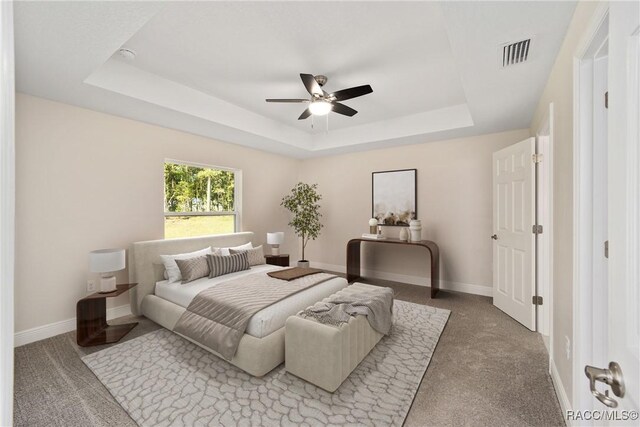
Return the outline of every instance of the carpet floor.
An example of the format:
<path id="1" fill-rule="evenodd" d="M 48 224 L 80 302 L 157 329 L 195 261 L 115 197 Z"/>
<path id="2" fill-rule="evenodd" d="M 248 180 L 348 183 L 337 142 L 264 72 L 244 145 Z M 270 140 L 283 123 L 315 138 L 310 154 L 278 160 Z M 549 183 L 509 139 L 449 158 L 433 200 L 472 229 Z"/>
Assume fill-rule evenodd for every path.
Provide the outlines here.
<path id="1" fill-rule="evenodd" d="M 528 330 L 491 305 L 491 298 L 452 292 L 440 292 L 437 299 L 429 300 L 427 288 L 374 280 L 367 282 L 394 287 L 397 299 L 451 310 L 451 315 L 405 422 L 406 426 L 482 425 L 491 426 L 563 426 L 564 421 L 548 372 L 548 357 L 541 336 Z M 80 348 L 75 343 L 75 332 L 70 332 L 15 349 L 15 379 L 14 422 L 16 426 L 136 426 L 133 421 L 83 362 L 79 358 L 107 347 Z M 160 327 L 147 319 L 140 319 L 140 324 L 122 340 L 130 340 Z M 122 317 L 121 322 L 132 321 Z"/>

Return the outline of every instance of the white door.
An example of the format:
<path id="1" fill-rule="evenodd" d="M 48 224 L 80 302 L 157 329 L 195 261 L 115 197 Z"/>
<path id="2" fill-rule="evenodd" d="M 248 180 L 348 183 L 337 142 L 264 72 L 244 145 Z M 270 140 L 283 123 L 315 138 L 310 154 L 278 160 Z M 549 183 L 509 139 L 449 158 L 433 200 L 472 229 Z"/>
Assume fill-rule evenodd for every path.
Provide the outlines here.
<path id="1" fill-rule="evenodd" d="M 609 29 L 609 202 L 609 266 L 608 295 L 609 300 L 608 321 L 608 351 L 609 361 L 617 363 L 621 368 L 625 389 L 621 397 L 610 392 L 610 396 L 618 402 L 618 410 L 640 410 L 640 251 L 640 132 L 639 127 L 640 105 L 640 8 L 638 2 L 610 2 Z M 608 389 L 608 385 L 598 384 L 597 388 L 601 391 Z M 625 417 L 620 411 L 618 416 Z"/>
<path id="2" fill-rule="evenodd" d="M 535 138 L 530 138 L 499 151 L 493 154 L 493 239 L 493 302 L 495 306 L 531 330 L 535 330 L 535 307 L 532 302 L 535 285 L 535 236 L 532 229 L 535 217 L 535 165 L 532 158 L 535 153 Z"/>

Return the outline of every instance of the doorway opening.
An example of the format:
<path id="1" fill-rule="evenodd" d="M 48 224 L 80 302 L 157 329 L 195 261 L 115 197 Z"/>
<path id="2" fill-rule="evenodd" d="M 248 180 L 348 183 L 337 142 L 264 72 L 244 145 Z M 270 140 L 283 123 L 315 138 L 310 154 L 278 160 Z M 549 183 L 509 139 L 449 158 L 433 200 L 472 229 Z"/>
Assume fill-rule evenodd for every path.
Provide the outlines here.
<path id="1" fill-rule="evenodd" d="M 495 306 L 530 330 L 541 333 L 546 347 L 550 351 L 550 335 L 553 297 L 552 286 L 552 256 L 553 233 L 552 214 L 553 192 L 553 103 L 549 103 L 549 108 L 534 138 L 528 138 L 493 153 L 493 227 L 493 302 Z"/>
<path id="2" fill-rule="evenodd" d="M 574 264 L 573 351 L 574 355 L 573 370 L 574 409 L 588 410 L 593 408 L 594 401 L 589 390 L 588 380 L 582 371 L 585 365 L 607 366 L 608 318 L 608 154 L 608 66 L 609 14 L 605 9 L 589 36 L 574 58 L 574 205 L 574 251 L 573 258 Z"/>

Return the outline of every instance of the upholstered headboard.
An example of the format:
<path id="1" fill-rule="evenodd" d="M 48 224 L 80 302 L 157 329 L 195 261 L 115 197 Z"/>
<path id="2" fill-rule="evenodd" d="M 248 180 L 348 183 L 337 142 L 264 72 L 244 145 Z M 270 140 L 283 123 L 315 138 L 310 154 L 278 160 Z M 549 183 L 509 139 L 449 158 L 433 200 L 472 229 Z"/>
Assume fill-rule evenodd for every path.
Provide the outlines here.
<path id="1" fill-rule="evenodd" d="M 217 247 L 227 247 L 238 246 L 252 241 L 254 232 L 242 232 L 230 234 L 174 239 L 147 241 L 133 243 L 129 251 L 128 262 L 130 283 L 139 283 L 130 292 L 131 309 L 134 315 L 141 315 L 141 304 L 144 297 L 154 292 L 155 283 L 163 279 L 164 268 L 160 256 L 196 251 L 210 246 Z"/>

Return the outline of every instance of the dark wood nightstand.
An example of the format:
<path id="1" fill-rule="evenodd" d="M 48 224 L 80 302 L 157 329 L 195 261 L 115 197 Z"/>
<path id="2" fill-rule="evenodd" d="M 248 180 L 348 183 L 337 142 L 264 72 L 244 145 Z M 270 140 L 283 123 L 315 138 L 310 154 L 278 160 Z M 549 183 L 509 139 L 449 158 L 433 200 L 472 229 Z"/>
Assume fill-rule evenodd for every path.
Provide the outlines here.
<path id="1" fill-rule="evenodd" d="M 266 261 L 267 264 L 288 267 L 290 264 L 289 254 L 281 254 L 279 255 L 265 255 Z"/>
<path id="2" fill-rule="evenodd" d="M 106 320 L 106 298 L 115 297 L 123 293 L 136 286 L 137 282 L 132 284 L 123 284 L 117 285 L 115 291 L 108 293 L 94 293 L 78 301 L 77 306 L 77 344 L 84 347 L 112 343 L 119 341 L 125 335 L 139 323 L 133 323 L 113 325 L 109 325 Z"/>

